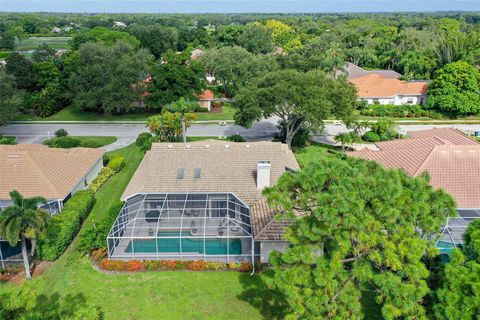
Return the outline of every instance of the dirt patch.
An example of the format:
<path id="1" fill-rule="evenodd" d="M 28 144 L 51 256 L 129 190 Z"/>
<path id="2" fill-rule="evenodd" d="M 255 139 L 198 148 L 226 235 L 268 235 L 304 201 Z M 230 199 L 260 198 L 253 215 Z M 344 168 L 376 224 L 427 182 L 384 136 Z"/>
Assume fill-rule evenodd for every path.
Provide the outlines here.
<path id="1" fill-rule="evenodd" d="M 0 283 L 7 282 L 19 285 L 25 281 L 25 274 L 24 270 L 23 265 L 11 265 L 7 266 L 7 270 L 3 271 L 0 275 Z M 48 267 L 52 265 L 52 262 L 43 262 L 34 264 L 31 269 L 32 277 L 37 277 L 43 274 Z"/>
<path id="2" fill-rule="evenodd" d="M 32 277 L 37 277 L 43 274 L 47 268 L 51 266 L 54 263 L 52 262 L 42 261 L 36 264 L 35 265 L 32 270 Z"/>
<path id="3" fill-rule="evenodd" d="M 218 105 L 212 104 L 209 113 L 222 113 L 223 111 L 223 107 L 220 105 Z"/>

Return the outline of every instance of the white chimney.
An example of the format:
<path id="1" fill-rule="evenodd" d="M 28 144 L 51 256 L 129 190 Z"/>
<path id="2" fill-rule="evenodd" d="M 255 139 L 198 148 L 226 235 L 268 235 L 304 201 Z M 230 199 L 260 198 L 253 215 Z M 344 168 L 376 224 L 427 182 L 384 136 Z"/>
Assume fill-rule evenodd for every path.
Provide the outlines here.
<path id="1" fill-rule="evenodd" d="M 270 176 L 271 166 L 270 161 L 265 160 L 263 161 L 258 161 L 257 164 L 257 189 L 262 189 L 270 186 Z"/>

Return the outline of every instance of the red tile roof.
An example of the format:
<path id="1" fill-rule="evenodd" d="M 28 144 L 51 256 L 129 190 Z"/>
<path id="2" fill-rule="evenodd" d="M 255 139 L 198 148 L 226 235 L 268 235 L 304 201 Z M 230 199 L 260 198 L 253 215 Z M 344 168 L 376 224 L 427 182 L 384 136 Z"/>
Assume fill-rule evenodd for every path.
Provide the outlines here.
<path id="1" fill-rule="evenodd" d="M 388 168 L 399 168 L 413 176 L 417 176 L 426 171 L 428 172 L 431 178 L 430 183 L 434 188 L 443 189 L 452 195 L 456 200 L 459 208 L 468 209 L 480 209 L 480 145 L 455 129 L 446 128 L 412 132 L 410 134 L 412 138 L 403 140 L 397 140 L 377 144 L 381 151 L 363 150 L 349 153 L 349 155 L 363 159 L 376 161 Z"/>
<path id="2" fill-rule="evenodd" d="M 421 95 L 426 94 L 428 87 L 428 82 L 424 81 L 403 81 L 396 79 L 390 79 L 377 74 L 370 74 L 368 75 L 359 77 L 350 80 L 350 82 L 356 86 L 357 90 L 357 94 L 359 98 L 387 98 L 399 95 Z"/>
<path id="3" fill-rule="evenodd" d="M 207 100 L 214 99 L 214 92 L 210 90 L 205 90 L 199 95 L 198 96 L 199 100 Z"/>

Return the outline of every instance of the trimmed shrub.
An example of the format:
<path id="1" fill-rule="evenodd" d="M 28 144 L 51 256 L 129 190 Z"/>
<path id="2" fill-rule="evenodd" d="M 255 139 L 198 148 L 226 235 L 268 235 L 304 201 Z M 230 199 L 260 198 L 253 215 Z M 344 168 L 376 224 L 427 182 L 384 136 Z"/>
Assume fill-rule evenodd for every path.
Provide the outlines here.
<path id="1" fill-rule="evenodd" d="M 87 217 L 93 206 L 95 200 L 93 192 L 89 190 L 80 190 L 71 199 L 67 201 L 62 211 L 53 217 L 48 225 L 45 233 L 39 240 L 37 254 L 40 260 L 55 261 L 66 249 L 80 229 L 82 221 Z"/>
<path id="2" fill-rule="evenodd" d="M 109 271 L 114 271 L 135 272 L 147 270 L 148 271 L 165 271 L 180 270 L 201 271 L 210 270 L 214 271 L 221 270 L 232 270 L 242 272 L 251 272 L 253 269 L 253 265 L 249 262 L 236 263 L 232 262 L 227 264 L 218 262 L 198 260 L 190 261 L 168 260 L 159 260 L 161 261 L 149 260 L 145 261 L 137 260 L 124 261 L 120 260 L 111 260 L 104 258 L 100 260 L 93 259 L 99 263 L 99 267 L 104 270 Z M 106 253 L 102 249 L 101 252 Z"/>
<path id="3" fill-rule="evenodd" d="M 246 142 L 246 139 L 241 136 L 242 135 L 236 134 L 235 135 L 231 135 L 227 137 L 227 140 L 234 142 Z"/>
<path id="4" fill-rule="evenodd" d="M 81 253 L 87 254 L 93 249 L 106 250 L 107 246 L 106 239 L 111 228 L 114 222 L 123 206 L 123 202 L 119 201 L 111 206 L 107 214 L 106 218 L 101 221 L 89 221 L 83 230 L 79 237 L 79 240 L 77 244 L 77 248 Z"/>
<path id="5" fill-rule="evenodd" d="M 90 183 L 89 188 L 91 190 L 95 193 L 104 185 L 109 178 L 115 174 L 115 173 L 112 169 L 108 167 L 103 167 L 100 171 L 96 178 Z"/>
<path id="6" fill-rule="evenodd" d="M 144 266 L 142 261 L 136 260 L 131 260 L 126 263 L 126 270 L 130 272 L 136 272 L 144 270 Z"/>
<path id="7" fill-rule="evenodd" d="M 144 132 L 139 134 L 136 140 L 136 145 L 139 147 L 143 147 L 147 141 L 151 139 L 152 135 L 151 134 L 147 132 Z"/>
<path id="8" fill-rule="evenodd" d="M 81 144 L 80 140 L 71 137 L 65 136 L 49 140 L 45 143 L 50 147 L 55 148 L 70 148 L 79 147 Z"/>
<path id="9" fill-rule="evenodd" d="M 199 105 L 197 106 L 195 106 L 193 110 L 193 112 L 195 112 L 204 113 L 209 112 L 209 111 L 207 107 L 203 107 Z"/>
<path id="10" fill-rule="evenodd" d="M 16 137 L 12 136 L 0 136 L 0 145 L 15 145 L 16 143 Z"/>
<path id="11" fill-rule="evenodd" d="M 380 142 L 381 140 L 381 139 L 380 135 L 374 132 L 370 131 L 369 131 L 365 133 L 362 138 L 366 141 L 375 143 L 376 142 Z"/>
<path id="12" fill-rule="evenodd" d="M 59 129 L 54 132 L 55 137 L 60 138 L 58 137 L 63 137 L 68 136 L 68 132 L 64 129 Z"/>
<path id="13" fill-rule="evenodd" d="M 200 260 L 196 260 L 194 261 L 187 261 L 185 264 L 185 268 L 189 270 L 196 271 L 201 271 L 206 269 L 206 265 L 204 261 Z"/>
<path id="14" fill-rule="evenodd" d="M 111 169 L 116 173 L 120 172 L 124 167 L 125 165 L 125 161 L 124 157 L 120 156 L 116 156 L 112 158 L 109 160 L 107 167 Z"/>

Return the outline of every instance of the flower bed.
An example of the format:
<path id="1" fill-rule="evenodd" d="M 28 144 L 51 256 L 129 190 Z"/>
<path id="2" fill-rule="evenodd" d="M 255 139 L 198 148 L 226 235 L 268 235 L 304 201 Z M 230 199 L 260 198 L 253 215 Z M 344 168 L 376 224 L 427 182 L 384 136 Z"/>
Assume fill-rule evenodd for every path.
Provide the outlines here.
<path id="1" fill-rule="evenodd" d="M 132 260 L 128 261 L 116 260 L 110 260 L 105 257 L 105 251 L 101 250 L 94 250 L 91 257 L 100 269 L 105 271 L 124 272 L 155 271 L 168 271 L 179 270 L 202 271 L 214 271 L 227 270 L 243 272 L 252 272 L 252 264 L 248 262 L 237 263 L 233 262 L 227 264 L 218 262 L 198 260 L 190 261 L 168 260 Z"/>

